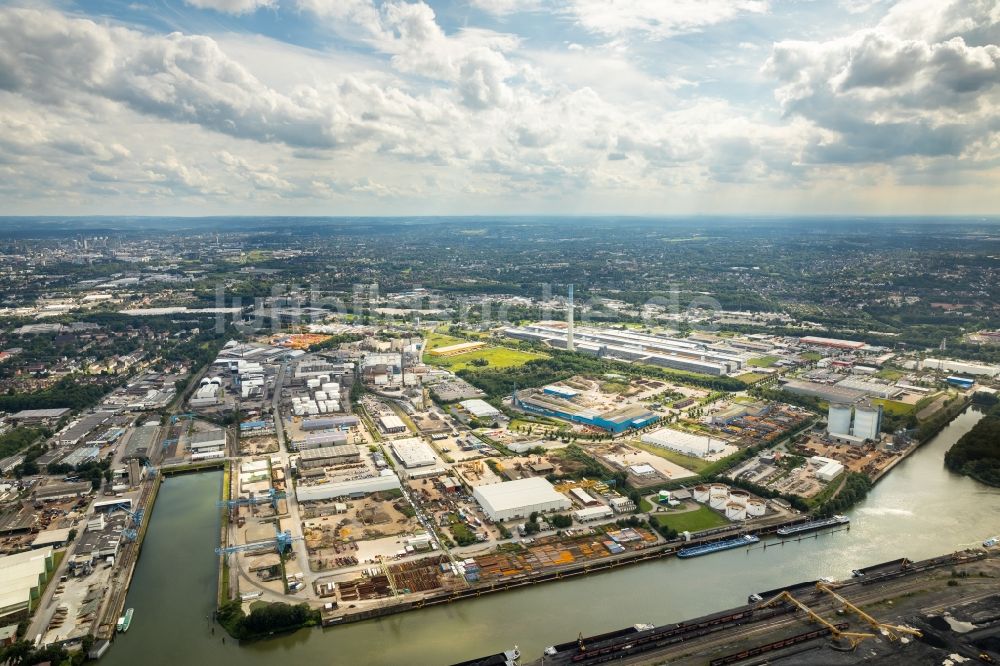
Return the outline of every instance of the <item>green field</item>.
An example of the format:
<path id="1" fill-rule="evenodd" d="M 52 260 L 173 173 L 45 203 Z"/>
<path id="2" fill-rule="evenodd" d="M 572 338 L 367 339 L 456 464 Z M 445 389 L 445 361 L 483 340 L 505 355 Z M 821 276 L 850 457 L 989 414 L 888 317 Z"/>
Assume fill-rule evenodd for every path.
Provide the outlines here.
<path id="1" fill-rule="evenodd" d="M 454 372 L 467 368 L 485 368 L 500 369 L 519 366 L 533 359 L 546 358 L 541 354 L 499 347 L 488 347 L 466 353 L 445 357 L 426 356 L 424 360 L 428 364 L 449 369 Z M 471 362 L 478 359 L 484 359 L 489 363 L 485 366 L 476 366 Z"/>
<path id="2" fill-rule="evenodd" d="M 449 369 L 454 372 L 467 368 L 480 369 L 490 368 L 499 369 L 519 366 L 533 359 L 546 358 L 543 354 L 528 352 L 502 347 L 487 347 L 461 354 L 444 357 L 439 357 L 425 354 L 423 360 L 427 364 Z M 428 336 L 426 351 L 441 347 L 467 342 L 468 340 L 437 332 L 433 332 Z M 488 361 L 486 366 L 473 366 L 472 361 L 481 359 Z"/>
<path id="3" fill-rule="evenodd" d="M 425 351 L 440 347 L 448 346 L 465 342 L 466 340 L 445 334 L 434 331 L 427 337 L 427 347 Z"/>
<path id="4" fill-rule="evenodd" d="M 889 380 L 890 381 L 895 381 L 905 376 L 904 372 L 891 368 L 883 368 L 874 374 L 877 377 Z"/>
<path id="5" fill-rule="evenodd" d="M 751 384 L 757 381 L 767 378 L 769 375 L 761 373 L 746 373 L 735 377 L 746 384 Z"/>
<path id="6" fill-rule="evenodd" d="M 667 460 L 695 473 L 699 473 L 711 464 L 711 462 L 695 457 L 689 456 L 656 446 L 637 441 L 632 441 L 630 445 Z"/>
<path id="7" fill-rule="evenodd" d="M 682 513 L 652 514 L 653 518 L 660 524 L 671 528 L 679 532 L 687 531 L 694 532 L 730 524 L 725 518 L 705 506 L 700 506 L 697 510 Z"/>
<path id="8" fill-rule="evenodd" d="M 758 367 L 772 367 L 779 359 L 775 356 L 769 355 L 750 359 L 746 362 L 749 366 Z"/>
<path id="9" fill-rule="evenodd" d="M 874 404 L 879 404 L 883 406 L 885 413 L 895 415 L 905 415 L 914 411 L 916 405 L 913 405 L 897 401 L 884 399 L 873 399 L 870 401 Z"/>
<path id="10" fill-rule="evenodd" d="M 821 360 L 823 357 L 823 355 L 817 352 L 806 352 L 799 355 L 806 360 L 815 362 Z"/>

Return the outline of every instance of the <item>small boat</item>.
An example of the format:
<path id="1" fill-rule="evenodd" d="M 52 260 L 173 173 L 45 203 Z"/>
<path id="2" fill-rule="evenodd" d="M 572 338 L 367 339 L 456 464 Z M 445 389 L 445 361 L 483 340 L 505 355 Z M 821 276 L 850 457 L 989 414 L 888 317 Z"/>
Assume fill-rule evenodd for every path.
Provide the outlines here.
<path id="1" fill-rule="evenodd" d="M 134 608 L 130 608 L 125 611 L 125 613 L 119 620 L 117 624 L 117 631 L 121 633 L 127 632 L 130 626 L 134 612 Z"/>
<path id="2" fill-rule="evenodd" d="M 987 548 L 995 546 L 1000 545 L 1000 536 L 994 536 L 984 541 L 982 545 Z"/>

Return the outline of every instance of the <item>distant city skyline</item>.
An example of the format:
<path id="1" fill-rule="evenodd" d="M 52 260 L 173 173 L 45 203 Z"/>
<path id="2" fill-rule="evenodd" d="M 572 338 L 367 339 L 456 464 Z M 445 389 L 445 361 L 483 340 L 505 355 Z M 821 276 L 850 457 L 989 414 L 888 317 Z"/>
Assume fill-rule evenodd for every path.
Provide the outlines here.
<path id="1" fill-rule="evenodd" d="M 163 0 L 66 2 L 6 2 L 0 11 L 0 215 L 386 215 L 815 215 L 1000 214 L 1000 2 L 974 0 L 841 0 L 834 2 L 771 0 Z"/>

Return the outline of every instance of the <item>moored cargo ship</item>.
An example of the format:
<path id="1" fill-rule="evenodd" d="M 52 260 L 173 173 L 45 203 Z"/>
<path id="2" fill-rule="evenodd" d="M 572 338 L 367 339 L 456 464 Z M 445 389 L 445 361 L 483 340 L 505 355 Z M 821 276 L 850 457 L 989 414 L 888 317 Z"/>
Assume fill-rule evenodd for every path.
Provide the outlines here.
<path id="1" fill-rule="evenodd" d="M 516 645 L 514 648 L 495 654 L 456 663 L 452 666 L 518 666 L 521 653 Z"/>
<path id="2" fill-rule="evenodd" d="M 760 541 L 759 537 L 752 535 L 743 535 L 743 536 L 727 540 L 680 549 L 677 553 L 677 557 L 682 558 L 694 557 L 708 554 L 720 551 L 752 545 Z"/>
<path id="3" fill-rule="evenodd" d="M 780 537 L 792 536 L 810 532 L 830 527 L 842 525 L 850 523 L 850 519 L 843 515 L 835 515 L 829 518 L 810 521 L 780 528 L 776 532 Z"/>

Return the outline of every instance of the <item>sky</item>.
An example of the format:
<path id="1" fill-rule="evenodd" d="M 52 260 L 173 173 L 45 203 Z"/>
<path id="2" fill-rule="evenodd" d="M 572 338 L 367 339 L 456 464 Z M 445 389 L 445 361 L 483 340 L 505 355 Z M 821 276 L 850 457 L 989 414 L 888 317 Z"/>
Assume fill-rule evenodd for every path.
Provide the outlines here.
<path id="1" fill-rule="evenodd" d="M 822 214 L 1000 214 L 1000 0 L 230 0 L 0 1 L 0 215 L 559 215 Z"/>

